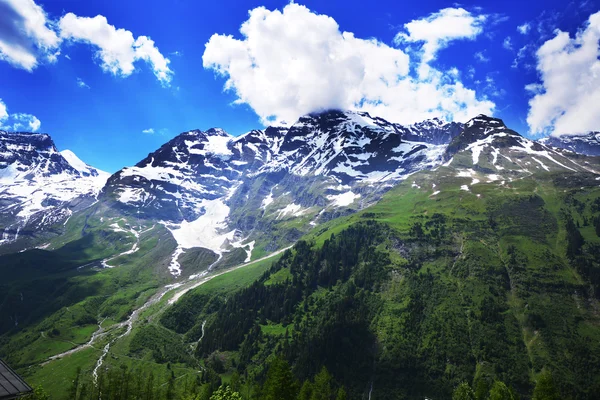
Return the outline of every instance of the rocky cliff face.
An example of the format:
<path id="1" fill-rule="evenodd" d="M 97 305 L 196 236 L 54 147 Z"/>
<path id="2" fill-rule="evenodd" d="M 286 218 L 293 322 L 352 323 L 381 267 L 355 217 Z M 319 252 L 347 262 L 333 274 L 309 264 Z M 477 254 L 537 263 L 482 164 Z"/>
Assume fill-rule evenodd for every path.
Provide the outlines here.
<path id="1" fill-rule="evenodd" d="M 104 185 L 109 174 L 86 165 L 68 150 L 63 154 L 57 150 L 50 136 L 46 134 L 20 133 L 11 133 L 0 131 L 0 229 L 2 233 L 0 240 L 3 249 L 8 249 L 8 245 L 21 239 L 25 241 L 57 224 L 62 223 L 75 211 L 93 202 Z"/>

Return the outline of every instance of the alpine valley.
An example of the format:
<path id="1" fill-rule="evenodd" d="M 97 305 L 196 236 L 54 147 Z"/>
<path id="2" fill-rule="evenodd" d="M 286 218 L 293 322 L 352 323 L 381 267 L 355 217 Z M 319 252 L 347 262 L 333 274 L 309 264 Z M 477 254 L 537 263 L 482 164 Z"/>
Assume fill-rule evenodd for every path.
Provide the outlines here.
<path id="1" fill-rule="evenodd" d="M 480 114 L 464 124 L 433 119 L 405 127 L 362 112 L 333 110 L 304 116 L 288 127 L 272 126 L 235 137 L 218 128 L 183 132 L 134 165 L 111 175 L 85 164 L 71 150 L 58 151 L 48 134 L 0 132 L 0 357 L 54 399 L 209 399 L 225 383 L 243 399 L 447 399 L 451 398 L 596 399 L 600 390 L 600 139 L 599 133 L 531 140 L 506 127 L 502 120 Z"/>

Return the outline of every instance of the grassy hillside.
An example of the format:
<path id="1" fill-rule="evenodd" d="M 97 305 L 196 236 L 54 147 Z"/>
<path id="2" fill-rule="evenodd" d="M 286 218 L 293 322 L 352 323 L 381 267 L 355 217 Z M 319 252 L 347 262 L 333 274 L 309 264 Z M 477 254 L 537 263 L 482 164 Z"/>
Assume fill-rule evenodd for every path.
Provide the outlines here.
<path id="1" fill-rule="evenodd" d="M 129 382 L 148 398 L 180 398 L 192 394 L 206 400 L 221 382 L 228 382 L 246 398 L 262 398 L 269 389 L 274 366 L 291 365 L 294 392 L 326 380 L 333 393 L 344 388 L 349 399 L 371 398 L 394 399 L 450 398 L 454 389 L 463 381 L 473 388 L 477 399 L 486 399 L 502 380 L 517 398 L 529 399 L 543 377 L 550 377 L 551 387 L 561 398 L 592 399 L 600 390 L 600 306 L 600 181 L 592 174 L 539 173 L 525 178 L 488 181 L 482 173 L 459 174 L 456 169 L 443 167 L 436 171 L 418 173 L 386 194 L 380 202 L 357 213 L 321 224 L 276 262 L 270 259 L 199 280 L 198 286 L 181 295 L 193 282 L 168 292 L 141 310 L 129 334 L 122 323 L 170 282 L 164 272 L 176 243 L 164 228 L 133 220 L 114 220 L 105 212 L 100 216 L 74 216 L 67 227 L 68 234 L 52 242 L 48 248 L 3 257 L 2 267 L 10 278 L 4 285 L 0 307 L 5 325 L 0 344 L 0 356 L 7 358 L 32 384 L 42 384 L 55 399 L 98 398 L 98 392 L 113 393 Z M 96 269 L 94 263 L 129 250 L 136 239 L 126 232 L 134 226 L 145 232 L 139 239 L 140 251 L 113 259 L 118 268 Z M 50 357 L 88 341 L 99 325 L 108 332 L 90 348 L 45 364 Z M 199 271 L 215 257 L 196 250 L 179 259 L 193 271 Z M 110 346 L 95 386 L 91 376 L 106 344 Z M 16 328 L 9 315 L 20 307 L 28 311 Z M 75 398 L 71 384 L 78 375 Z"/>
<path id="2" fill-rule="evenodd" d="M 419 173 L 387 194 L 381 202 L 352 216 L 340 218 L 316 229 L 250 287 L 224 299 L 192 291 L 160 318 L 163 325 L 190 341 L 202 338 L 195 355 L 209 363 L 216 358 L 225 360 L 230 371 L 236 370 L 258 385 L 266 378 L 266 366 L 276 353 L 286 357 L 300 380 L 312 377 L 325 365 L 339 384 L 347 387 L 350 398 L 362 398 L 372 387 L 375 398 L 448 398 L 459 383 L 466 380 L 483 400 L 496 380 L 503 381 L 520 398 L 530 398 L 541 374 L 549 371 L 560 398 L 591 399 L 600 391 L 600 320 L 598 298 L 600 262 L 600 190 L 596 175 L 539 174 L 514 181 L 473 183 L 473 178 L 459 177 L 453 169 L 443 168 L 434 173 Z M 200 328 L 205 320 L 204 337 Z"/>

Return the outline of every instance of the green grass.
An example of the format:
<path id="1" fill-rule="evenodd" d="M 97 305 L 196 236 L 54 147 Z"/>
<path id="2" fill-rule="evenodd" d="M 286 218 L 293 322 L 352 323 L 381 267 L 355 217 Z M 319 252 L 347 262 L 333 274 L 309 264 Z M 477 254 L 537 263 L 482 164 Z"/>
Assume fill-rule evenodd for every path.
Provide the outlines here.
<path id="1" fill-rule="evenodd" d="M 70 387 L 77 374 L 77 369 L 81 368 L 83 373 L 90 376 L 97 360 L 101 354 L 100 349 L 89 348 L 73 354 L 67 357 L 52 362 L 44 366 L 37 366 L 26 369 L 20 370 L 27 382 L 33 386 L 41 385 L 47 393 L 51 394 L 53 399 L 65 399 L 68 388 Z"/>
<path id="2" fill-rule="evenodd" d="M 277 336 L 283 336 L 288 329 L 288 327 L 281 324 L 269 324 L 265 325 L 260 325 L 262 333 L 266 335 Z"/>
<path id="3" fill-rule="evenodd" d="M 190 292 L 201 294 L 208 293 L 214 294 L 219 293 L 231 293 L 249 285 L 257 279 L 276 261 L 282 256 L 280 254 L 261 261 L 255 262 L 249 265 L 227 272 L 212 279 Z"/>
<path id="4" fill-rule="evenodd" d="M 287 280 L 292 278 L 292 276 L 289 269 L 287 268 L 283 268 L 278 271 L 270 276 L 270 277 L 265 283 L 265 285 L 269 285 L 281 283 L 285 282 Z"/>

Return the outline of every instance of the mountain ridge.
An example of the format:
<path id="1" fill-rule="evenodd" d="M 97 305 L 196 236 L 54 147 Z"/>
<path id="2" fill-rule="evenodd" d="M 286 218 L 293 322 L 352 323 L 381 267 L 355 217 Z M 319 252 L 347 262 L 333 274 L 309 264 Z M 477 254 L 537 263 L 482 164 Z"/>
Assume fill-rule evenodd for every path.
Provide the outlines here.
<path id="1" fill-rule="evenodd" d="M 52 230 L 53 225 L 62 223 L 75 211 L 83 209 L 96 200 L 109 174 L 85 164 L 70 151 L 64 154 L 58 151 L 50 135 L 35 133 L 11 133 L 0 130 L 0 196 L 0 222 L 3 231 L 0 244 L 4 245 L 0 251 L 5 251 L 8 245 L 18 240 L 21 233 L 21 239 L 29 236 L 33 238 L 38 235 L 43 237 L 42 230 Z M 28 245 L 30 241 L 26 239 L 24 246 Z"/>
<path id="2" fill-rule="evenodd" d="M 382 194 L 413 173 L 455 163 L 458 174 L 473 176 L 484 173 L 499 181 L 513 180 L 537 170 L 552 171 L 556 170 L 587 171 L 594 168 L 579 163 L 553 148 L 526 138 L 507 127 L 501 119 L 478 114 L 465 124 L 443 121 L 436 118 L 405 126 L 359 111 L 331 110 L 302 116 L 292 125 L 252 130 L 236 138 L 220 128 L 196 129 L 180 133 L 131 167 L 126 167 L 107 177 L 80 160 L 67 149 L 52 157 L 59 158 L 56 165 L 84 178 L 106 179 L 105 184 L 79 196 L 96 198 L 118 213 L 156 221 L 164 225 L 178 241 L 179 247 L 170 265 L 176 266 L 178 257 L 190 248 L 204 247 L 219 255 L 240 248 L 250 257 L 256 246 L 272 250 L 291 243 L 312 226 L 348 212 L 353 212 L 377 201 Z M 287 239 L 280 238 L 281 243 L 261 243 L 256 233 L 279 231 L 289 221 L 302 221 L 296 229 L 285 228 Z M 64 211 L 51 220 L 55 223 L 68 217 L 70 211 Z M 48 134 L 31 134 L 30 138 L 52 141 Z M 462 156 L 456 161 L 453 156 L 465 150 L 472 153 L 471 159 Z"/>

